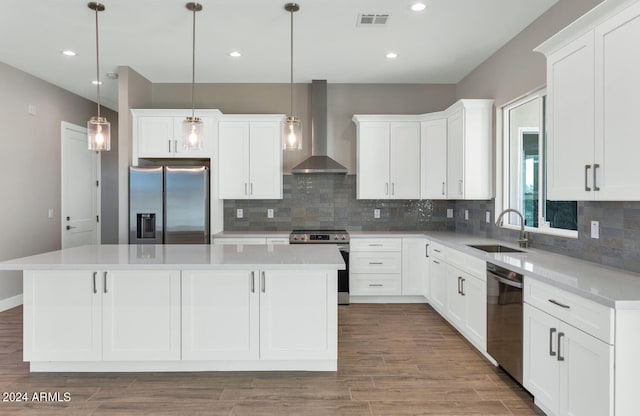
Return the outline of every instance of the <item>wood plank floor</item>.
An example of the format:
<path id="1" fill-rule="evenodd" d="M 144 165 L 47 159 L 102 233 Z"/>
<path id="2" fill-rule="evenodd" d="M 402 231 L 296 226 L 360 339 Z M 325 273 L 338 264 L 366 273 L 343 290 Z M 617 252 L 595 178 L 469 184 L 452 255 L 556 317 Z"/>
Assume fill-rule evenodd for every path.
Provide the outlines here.
<path id="1" fill-rule="evenodd" d="M 0 313 L 0 392 L 69 392 L 72 400 L 65 403 L 14 403 L 0 402 L 0 415 L 128 416 L 133 415 L 289 416 L 468 415 L 540 415 L 527 392 L 482 357 L 435 312 L 429 306 L 417 304 L 395 305 L 354 304 L 339 307 L 339 371 L 335 373 L 310 372 L 156 373 L 119 373 L 97 374 L 71 373 L 29 373 L 27 364 L 22 362 L 22 311 L 20 307 Z"/>

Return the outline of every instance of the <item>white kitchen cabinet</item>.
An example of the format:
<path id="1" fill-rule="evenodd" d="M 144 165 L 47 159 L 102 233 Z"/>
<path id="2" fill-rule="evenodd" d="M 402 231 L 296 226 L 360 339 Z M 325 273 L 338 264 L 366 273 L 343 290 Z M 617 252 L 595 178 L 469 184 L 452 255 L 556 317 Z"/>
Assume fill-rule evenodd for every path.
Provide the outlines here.
<path id="1" fill-rule="evenodd" d="M 465 299 L 461 288 L 463 284 L 464 274 L 456 268 L 449 265 L 446 266 L 446 315 L 449 321 L 458 328 L 463 328 L 465 317 Z"/>
<path id="2" fill-rule="evenodd" d="M 614 414 L 613 395 L 614 347 L 526 303 L 524 303 L 524 386 L 534 395 L 536 404 L 550 415 L 566 415 L 605 416 Z"/>
<path id="3" fill-rule="evenodd" d="M 429 268 L 430 282 L 430 303 L 441 315 L 445 315 L 447 312 L 447 266 L 443 258 L 437 255 L 438 253 L 433 250 L 431 252 Z"/>
<path id="4" fill-rule="evenodd" d="M 282 199 L 282 116 L 245 116 L 239 117 L 225 116 L 219 127 L 219 191 L 221 199 Z"/>
<path id="5" fill-rule="evenodd" d="M 24 360 L 31 361 L 93 361 L 102 359 L 102 281 L 90 271 L 26 271 L 24 277 Z"/>
<path id="6" fill-rule="evenodd" d="M 132 159 L 137 166 L 137 158 L 212 158 L 214 154 L 217 135 L 218 123 L 221 113 L 216 110 L 195 110 L 195 116 L 201 118 L 203 123 L 202 138 L 202 145 L 200 150 L 189 150 L 184 148 L 182 135 L 183 131 L 183 123 L 187 116 L 191 116 L 191 110 L 181 109 L 132 109 L 133 152 Z"/>
<path id="7" fill-rule="evenodd" d="M 427 257 L 427 239 L 422 238 L 402 238 L 402 267 L 401 272 L 402 288 L 401 295 L 421 296 L 425 296 L 425 269 L 428 264 L 425 260 Z"/>
<path id="8" fill-rule="evenodd" d="M 427 199 L 434 200 L 447 198 L 447 118 L 438 118 L 431 120 L 421 122 L 421 199 Z"/>
<path id="9" fill-rule="evenodd" d="M 486 281 L 462 270 L 457 267 L 448 264 L 446 274 L 446 317 L 468 340 L 474 344 L 482 351 L 486 351 Z"/>
<path id="10" fill-rule="evenodd" d="M 630 167 L 635 165 L 635 157 L 640 150 L 637 134 L 633 121 L 640 108 L 640 104 L 633 93 L 640 88 L 640 76 L 637 70 L 640 60 L 637 55 L 628 51 L 640 48 L 640 3 L 625 1 L 604 2 L 535 50 L 547 55 L 547 67 L 548 199 L 555 200 L 640 200 L 640 178 Z"/>
<path id="11" fill-rule="evenodd" d="M 258 274 L 258 270 L 219 270 L 215 271 L 183 271 L 182 278 L 182 360 L 259 360 L 259 345 L 260 328 Z"/>
<path id="12" fill-rule="evenodd" d="M 397 296 L 402 294 L 402 253 L 403 243 L 401 238 L 352 238 L 350 244 L 349 268 L 350 290 L 350 296 Z"/>
<path id="13" fill-rule="evenodd" d="M 421 130 L 419 118 L 408 116 L 363 116 L 355 115 L 353 119 L 357 126 L 357 199 L 420 199 L 420 140 Z"/>
<path id="14" fill-rule="evenodd" d="M 116 270 L 103 272 L 103 361 L 145 361 L 180 360 L 181 331 L 180 314 L 180 271 L 125 271 Z"/>
<path id="15" fill-rule="evenodd" d="M 469 200 L 480 199 L 490 199 L 492 195 L 492 113 L 493 100 L 460 100 L 446 110 L 447 118 L 447 149 L 446 153 L 447 167 L 446 190 L 448 199 L 465 199 Z"/>
<path id="16" fill-rule="evenodd" d="M 288 270 L 286 271 L 261 271 L 259 287 L 260 293 L 260 360 L 337 359 L 337 287 L 337 272 L 310 270 Z"/>

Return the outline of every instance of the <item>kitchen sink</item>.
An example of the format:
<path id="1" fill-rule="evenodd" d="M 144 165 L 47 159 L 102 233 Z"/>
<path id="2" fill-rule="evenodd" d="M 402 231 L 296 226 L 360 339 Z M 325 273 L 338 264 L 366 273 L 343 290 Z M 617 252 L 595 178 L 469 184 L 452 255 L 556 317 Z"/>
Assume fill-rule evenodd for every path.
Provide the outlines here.
<path id="1" fill-rule="evenodd" d="M 487 245 L 467 245 L 470 247 L 484 251 L 490 253 L 522 253 L 525 251 L 505 246 L 498 244 L 489 244 Z"/>

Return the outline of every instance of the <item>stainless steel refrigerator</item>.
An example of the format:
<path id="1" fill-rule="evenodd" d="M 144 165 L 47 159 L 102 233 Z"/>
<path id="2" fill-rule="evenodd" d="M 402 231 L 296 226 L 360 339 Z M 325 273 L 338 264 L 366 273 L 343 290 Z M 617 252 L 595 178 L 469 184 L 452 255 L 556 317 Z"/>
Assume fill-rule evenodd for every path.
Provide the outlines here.
<path id="1" fill-rule="evenodd" d="M 139 167 L 131 166 L 129 170 L 129 202 L 130 210 L 129 227 L 130 231 L 129 244 L 206 244 L 210 243 L 209 222 L 209 169 L 205 166 L 193 166 L 177 167 L 171 166 L 149 167 Z"/>

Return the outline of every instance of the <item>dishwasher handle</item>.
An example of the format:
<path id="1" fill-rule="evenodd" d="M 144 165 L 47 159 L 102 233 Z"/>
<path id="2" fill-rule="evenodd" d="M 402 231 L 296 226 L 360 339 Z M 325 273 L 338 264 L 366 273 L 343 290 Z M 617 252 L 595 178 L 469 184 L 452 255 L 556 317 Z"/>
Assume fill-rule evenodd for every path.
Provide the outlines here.
<path id="1" fill-rule="evenodd" d="M 523 287 L 523 283 L 507 279 L 504 278 L 490 271 L 487 271 L 487 277 L 496 279 L 499 282 L 513 287 L 522 289 Z"/>

